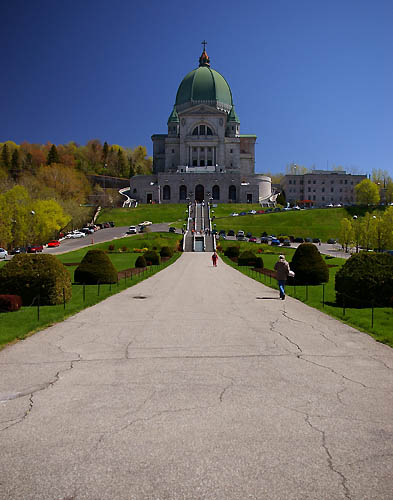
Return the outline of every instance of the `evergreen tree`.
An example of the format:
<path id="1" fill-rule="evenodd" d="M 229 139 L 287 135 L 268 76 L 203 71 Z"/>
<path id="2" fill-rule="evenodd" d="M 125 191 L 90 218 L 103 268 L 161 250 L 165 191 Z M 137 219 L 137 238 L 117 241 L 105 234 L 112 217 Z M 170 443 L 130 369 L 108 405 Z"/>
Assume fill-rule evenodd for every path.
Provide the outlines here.
<path id="1" fill-rule="evenodd" d="M 107 161 L 108 154 L 109 150 L 108 144 L 105 140 L 103 147 L 102 154 L 102 159 L 104 163 Z"/>
<path id="2" fill-rule="evenodd" d="M 28 152 L 25 157 L 23 164 L 24 164 L 24 169 L 27 171 L 31 172 L 33 168 L 32 164 L 33 162 L 33 157 L 31 153 L 29 152 Z"/>
<path id="3" fill-rule="evenodd" d="M 4 144 L 2 150 L 1 158 L 2 160 L 2 165 L 8 169 L 10 165 L 9 158 L 9 153 L 8 149 L 7 144 Z"/>
<path id="4" fill-rule="evenodd" d="M 126 174 L 126 162 L 123 153 L 124 152 L 120 149 L 119 148 L 117 155 L 117 174 L 120 176 L 122 176 Z"/>
<path id="5" fill-rule="evenodd" d="M 128 161 L 129 167 L 129 176 L 130 178 L 134 176 L 135 175 L 135 171 L 132 158 L 131 156 Z"/>
<path id="6" fill-rule="evenodd" d="M 19 154 L 18 149 L 15 149 L 12 154 L 11 161 L 11 174 L 12 178 L 16 181 L 19 178 L 21 171 L 19 159 Z"/>
<path id="7" fill-rule="evenodd" d="M 48 153 L 47 160 L 47 165 L 51 165 L 53 163 L 59 163 L 59 158 L 56 146 L 53 144 L 50 149 Z"/>

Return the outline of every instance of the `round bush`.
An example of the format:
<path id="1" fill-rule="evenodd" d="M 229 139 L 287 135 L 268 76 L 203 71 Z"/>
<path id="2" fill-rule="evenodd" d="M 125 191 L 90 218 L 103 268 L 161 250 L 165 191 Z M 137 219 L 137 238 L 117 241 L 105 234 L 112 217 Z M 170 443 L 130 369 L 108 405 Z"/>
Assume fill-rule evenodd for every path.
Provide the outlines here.
<path id="1" fill-rule="evenodd" d="M 263 268 L 264 266 L 262 258 L 259 256 L 257 257 L 253 252 L 249 251 L 244 251 L 239 255 L 238 260 L 238 265 L 241 266 L 252 266 L 256 268 Z"/>
<path id="2" fill-rule="evenodd" d="M 75 282 L 84 284 L 111 283 L 117 282 L 118 274 L 108 255 L 102 250 L 96 249 L 88 251 L 77 268 L 74 273 L 74 278 Z"/>
<path id="3" fill-rule="evenodd" d="M 147 264 L 148 265 L 159 265 L 160 263 L 160 257 L 158 253 L 153 250 L 152 250 L 145 252 L 144 256 Z"/>
<path id="4" fill-rule="evenodd" d="M 141 256 L 138 256 L 135 263 L 135 267 L 138 268 L 145 268 L 147 266 L 145 257 L 143 255 L 139 255 Z"/>
<path id="5" fill-rule="evenodd" d="M 238 246 L 228 246 L 224 251 L 224 255 L 230 258 L 234 258 L 239 257 L 240 251 L 240 247 Z"/>
<path id="6" fill-rule="evenodd" d="M 378 306 L 389 307 L 392 305 L 391 300 L 393 296 L 393 257 L 385 253 L 371 253 L 363 252 L 361 253 L 352 255 L 345 263 L 337 273 L 335 279 L 336 301 L 339 305 L 345 305 L 348 307 L 368 307 L 373 304 Z"/>
<path id="7" fill-rule="evenodd" d="M 291 262 L 290 265 L 291 270 L 295 272 L 295 283 L 302 285 L 316 285 L 328 282 L 329 278 L 329 271 L 327 266 L 316 246 L 311 243 L 302 243 L 296 250 Z"/>
<path id="8" fill-rule="evenodd" d="M 50 305 L 61 304 L 63 301 L 63 289 L 66 302 L 71 299 L 72 293 L 71 278 L 66 268 L 54 255 L 46 254 L 16 254 L 0 271 L 0 294 L 6 294 L 17 295 L 21 297 L 24 305 L 27 306 L 36 301 L 39 294 L 41 305 Z"/>
<path id="9" fill-rule="evenodd" d="M 172 257 L 173 255 L 173 251 L 170 247 L 166 246 L 165 246 L 161 248 L 160 253 L 161 258 L 164 257 Z"/>

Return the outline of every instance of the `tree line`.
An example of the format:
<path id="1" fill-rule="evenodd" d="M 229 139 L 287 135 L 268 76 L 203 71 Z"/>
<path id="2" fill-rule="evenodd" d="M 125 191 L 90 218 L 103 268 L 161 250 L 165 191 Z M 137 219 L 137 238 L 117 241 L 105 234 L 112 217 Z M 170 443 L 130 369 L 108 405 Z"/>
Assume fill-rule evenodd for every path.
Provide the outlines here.
<path id="1" fill-rule="evenodd" d="M 84 205 L 97 205 L 103 200 L 103 190 L 99 185 L 91 186 L 86 175 L 92 174 L 128 178 L 137 175 L 149 175 L 152 171 L 152 158 L 148 156 L 145 146 L 138 146 L 134 149 L 103 143 L 95 139 L 82 146 L 72 142 L 64 145 L 23 143 L 19 145 L 11 141 L 0 143 L 0 246 L 8 248 L 30 244 L 44 243 L 49 239 L 54 239 L 63 228 L 79 227 L 86 223 L 89 214 Z M 116 190 L 107 189 L 105 199 L 114 201 L 117 194 Z"/>

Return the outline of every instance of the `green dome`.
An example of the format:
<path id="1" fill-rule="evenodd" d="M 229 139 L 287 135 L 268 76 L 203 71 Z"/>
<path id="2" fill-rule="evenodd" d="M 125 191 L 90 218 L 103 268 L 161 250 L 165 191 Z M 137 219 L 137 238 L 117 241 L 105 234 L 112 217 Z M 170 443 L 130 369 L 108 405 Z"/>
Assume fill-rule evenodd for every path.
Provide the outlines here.
<path id="1" fill-rule="evenodd" d="M 233 107 L 232 94 L 229 86 L 224 77 L 219 73 L 206 65 L 197 68 L 186 75 L 179 86 L 176 97 L 176 107 L 184 105 L 188 103 L 192 105 L 203 103 L 218 105 L 229 111 Z"/>

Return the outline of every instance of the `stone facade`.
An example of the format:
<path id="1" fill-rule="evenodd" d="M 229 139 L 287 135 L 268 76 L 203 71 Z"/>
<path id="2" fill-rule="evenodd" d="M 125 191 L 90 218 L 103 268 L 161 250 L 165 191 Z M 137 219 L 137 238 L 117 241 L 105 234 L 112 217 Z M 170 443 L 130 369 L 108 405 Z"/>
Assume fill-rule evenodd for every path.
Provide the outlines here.
<path id="1" fill-rule="evenodd" d="M 367 177 L 366 175 L 356 175 L 348 174 L 344 171 L 315 170 L 305 174 L 285 175 L 282 181 L 282 187 L 286 197 L 286 201 L 292 204 L 304 203 L 318 207 L 323 207 L 329 205 L 349 205 L 356 202 L 354 189 L 356 185 Z"/>
<path id="2" fill-rule="evenodd" d="M 271 178 L 255 174 L 255 149 L 256 135 L 240 135 L 240 121 L 235 112 L 230 87 L 221 75 L 210 68 L 210 60 L 203 50 L 198 68 L 187 75 L 180 84 L 176 98 L 176 102 L 168 120 L 168 134 L 153 134 L 153 176 L 136 176 L 131 179 L 131 197 L 142 203 L 178 203 L 196 200 L 211 199 L 218 203 L 223 202 L 257 203 L 263 200 L 268 200 L 271 195 Z"/>

